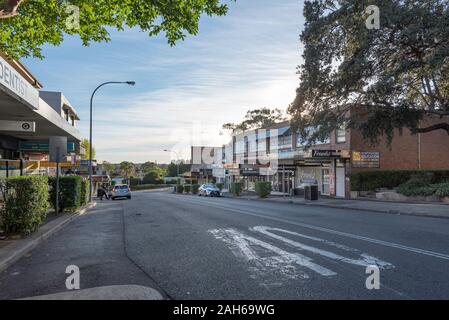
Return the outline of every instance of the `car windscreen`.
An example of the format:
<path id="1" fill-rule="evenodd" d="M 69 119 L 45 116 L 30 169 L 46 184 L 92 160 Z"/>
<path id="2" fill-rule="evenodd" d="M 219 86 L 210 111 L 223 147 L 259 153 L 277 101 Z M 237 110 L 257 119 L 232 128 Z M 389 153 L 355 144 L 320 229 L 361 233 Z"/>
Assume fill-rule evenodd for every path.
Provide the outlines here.
<path id="1" fill-rule="evenodd" d="M 123 186 L 115 186 L 114 189 L 119 190 L 119 189 L 122 190 L 127 190 L 128 188 L 129 187 L 125 185 Z"/>

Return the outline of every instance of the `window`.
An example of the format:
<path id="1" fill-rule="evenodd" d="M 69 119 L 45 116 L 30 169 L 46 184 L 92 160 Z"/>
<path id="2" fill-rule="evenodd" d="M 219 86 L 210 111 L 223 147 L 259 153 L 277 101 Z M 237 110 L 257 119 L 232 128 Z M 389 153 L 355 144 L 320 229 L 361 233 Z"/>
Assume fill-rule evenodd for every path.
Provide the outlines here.
<path id="1" fill-rule="evenodd" d="M 290 135 L 288 136 L 282 136 L 278 138 L 279 149 L 284 149 L 293 147 L 292 146 L 292 136 Z"/>
<path id="2" fill-rule="evenodd" d="M 346 142 L 346 129 L 344 125 L 343 125 L 336 129 L 336 142 L 338 143 L 342 143 Z"/>
<path id="3" fill-rule="evenodd" d="M 299 131 L 298 130 L 296 137 L 296 147 L 298 148 L 303 147 L 306 145 L 307 141 L 302 141 L 302 137 Z M 330 137 L 328 137 L 323 140 L 317 140 L 314 145 L 330 144 Z M 310 135 L 311 135 L 317 130 L 314 128 L 308 128 L 307 130 L 309 134 Z"/>
<path id="4" fill-rule="evenodd" d="M 248 136 L 248 148 L 249 152 L 257 152 L 257 146 L 258 148 L 257 139 L 255 135 L 251 135 L 253 136 Z"/>
<path id="5" fill-rule="evenodd" d="M 245 145 L 244 141 L 240 140 L 241 141 L 237 141 L 235 147 L 235 153 L 238 154 L 243 154 L 245 151 Z"/>

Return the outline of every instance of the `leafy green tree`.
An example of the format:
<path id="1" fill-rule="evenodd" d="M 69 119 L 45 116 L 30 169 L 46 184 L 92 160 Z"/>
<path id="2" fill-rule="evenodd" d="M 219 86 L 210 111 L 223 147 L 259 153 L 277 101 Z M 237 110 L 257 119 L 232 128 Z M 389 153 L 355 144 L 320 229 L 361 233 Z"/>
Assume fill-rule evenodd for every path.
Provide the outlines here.
<path id="1" fill-rule="evenodd" d="M 131 177 L 133 174 L 135 170 L 134 164 L 132 162 L 124 161 L 120 163 L 120 173 L 123 177 L 127 179 Z"/>
<path id="2" fill-rule="evenodd" d="M 103 166 L 105 170 L 108 175 L 113 176 L 116 170 L 116 165 L 105 161 L 103 162 Z"/>
<path id="3" fill-rule="evenodd" d="M 282 110 L 278 109 L 261 108 L 248 111 L 243 121 L 239 123 L 227 123 L 222 126 L 223 129 L 231 131 L 233 133 L 241 133 L 253 129 L 267 127 L 272 125 L 278 122 L 283 121 L 286 119 L 284 114 Z"/>
<path id="4" fill-rule="evenodd" d="M 158 167 L 156 163 L 149 161 L 141 165 L 140 169 L 143 174 L 147 173 L 153 170 Z"/>
<path id="5" fill-rule="evenodd" d="M 157 167 L 155 167 L 146 173 L 143 179 L 143 183 L 146 184 L 158 184 L 163 182 L 163 178 L 165 174 L 165 170 L 162 169 L 156 166 Z"/>
<path id="6" fill-rule="evenodd" d="M 78 35 L 86 46 L 93 42 L 110 41 L 109 31 L 112 27 L 121 30 L 136 27 L 150 36 L 154 36 L 164 32 L 170 45 L 174 45 L 179 40 L 183 40 L 187 34 L 197 35 L 199 27 L 199 19 L 204 14 L 211 16 L 221 16 L 226 14 L 228 7 L 219 0 L 192 0 L 184 1 L 180 0 L 166 1 L 131 0 L 0 0 L 0 50 L 15 58 L 34 56 L 42 58 L 41 49 L 44 44 L 59 45 L 64 39 L 64 35 Z"/>
<path id="7" fill-rule="evenodd" d="M 81 147 L 84 148 L 85 152 L 84 158 L 86 159 L 90 159 L 90 144 L 88 139 L 83 139 L 81 142 Z M 96 153 L 94 146 L 92 149 L 92 159 L 95 159 Z"/>
<path id="8" fill-rule="evenodd" d="M 365 138 L 374 144 L 378 143 L 378 137 L 385 135 L 391 143 L 395 129 L 409 128 L 413 133 L 424 133 L 436 130 L 445 130 L 449 133 L 449 125 L 443 118 L 449 116 L 449 23 L 449 2 L 437 0 L 416 1 L 406 0 L 381 0 L 375 1 L 345 0 L 308 0 L 304 5 L 305 28 L 301 35 L 301 40 L 304 45 L 303 64 L 299 67 L 300 83 L 295 100 L 289 108 L 293 127 L 299 128 L 309 145 L 325 137 L 335 129 L 344 126 L 360 130 Z M 379 8 L 380 28 L 367 27 L 376 14 L 368 5 L 375 5 Z M 441 121 L 422 127 L 422 120 L 441 117 Z M 313 127 L 319 130 L 306 130 Z"/>
<path id="9" fill-rule="evenodd" d="M 166 172 L 166 177 L 177 177 L 177 169 L 178 163 L 174 161 L 172 161 L 168 166 Z M 182 174 L 191 170 L 191 164 L 186 163 L 184 160 L 181 160 L 179 164 L 179 174 Z"/>

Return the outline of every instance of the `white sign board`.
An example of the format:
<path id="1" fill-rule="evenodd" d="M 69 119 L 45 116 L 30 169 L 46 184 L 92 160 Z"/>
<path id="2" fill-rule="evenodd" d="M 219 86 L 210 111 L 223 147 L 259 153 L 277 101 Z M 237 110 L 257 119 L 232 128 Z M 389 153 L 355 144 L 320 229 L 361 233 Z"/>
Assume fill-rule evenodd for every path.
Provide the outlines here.
<path id="1" fill-rule="evenodd" d="M 39 109 L 39 94 L 37 89 L 35 88 L 18 73 L 7 61 L 0 56 L 0 89 L 4 91 L 13 97 L 22 99 L 28 106 L 34 109 Z"/>
<path id="2" fill-rule="evenodd" d="M 29 132 L 34 133 L 36 127 L 35 122 L 29 121 L 18 121 L 0 120 L 0 131 L 24 132 Z"/>

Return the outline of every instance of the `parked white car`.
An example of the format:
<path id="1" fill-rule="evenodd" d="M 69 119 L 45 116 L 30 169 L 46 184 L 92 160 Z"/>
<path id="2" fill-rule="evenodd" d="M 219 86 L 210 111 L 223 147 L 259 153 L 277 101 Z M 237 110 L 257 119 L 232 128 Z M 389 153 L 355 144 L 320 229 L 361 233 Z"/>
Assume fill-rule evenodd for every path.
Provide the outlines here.
<path id="1" fill-rule="evenodd" d="M 221 197 L 221 193 L 219 188 L 213 184 L 202 184 L 198 191 L 198 195 L 200 196 L 204 196 L 209 197 L 207 196 L 216 197 Z"/>
<path id="2" fill-rule="evenodd" d="M 131 199 L 131 191 L 128 185 L 124 184 L 120 184 L 114 186 L 110 193 L 110 197 L 113 201 L 114 200 L 117 198 L 124 198 Z"/>

